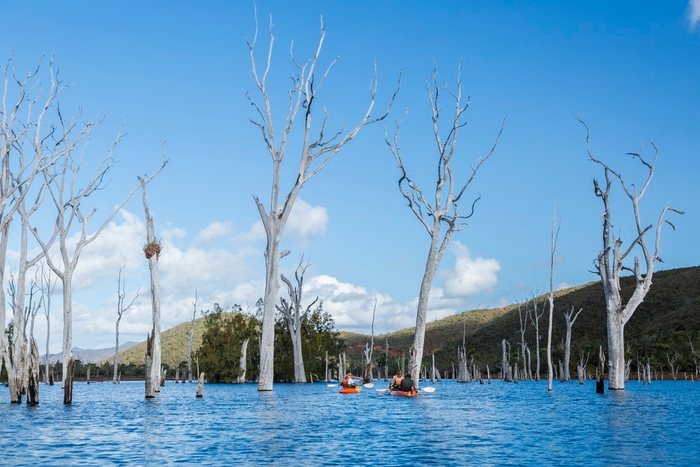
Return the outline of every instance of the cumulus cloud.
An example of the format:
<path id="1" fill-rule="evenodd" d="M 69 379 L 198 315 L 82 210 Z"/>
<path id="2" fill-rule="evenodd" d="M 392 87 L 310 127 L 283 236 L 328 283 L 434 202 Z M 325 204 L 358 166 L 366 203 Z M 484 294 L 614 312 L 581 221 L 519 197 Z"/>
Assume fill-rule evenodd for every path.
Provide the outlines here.
<path id="1" fill-rule="evenodd" d="M 454 242 L 452 248 L 456 258 L 454 268 L 450 271 L 444 274 L 445 278 L 445 294 L 450 297 L 463 297 L 472 296 L 487 291 L 491 291 L 497 286 L 497 275 L 501 268 L 497 260 L 480 258 L 472 259 L 467 247 L 459 242 Z"/>
<path id="2" fill-rule="evenodd" d="M 232 230 L 230 222 L 222 223 L 224 222 L 211 222 L 208 226 L 201 230 L 194 241 L 194 245 L 199 246 L 209 245 L 214 242 L 230 235 Z"/>
<path id="3" fill-rule="evenodd" d="M 301 198 L 297 198 L 287 223 L 283 235 L 284 239 L 290 239 L 299 244 L 304 245 L 313 238 L 324 234 L 326 231 L 328 220 L 327 208 L 320 206 L 313 206 Z M 250 242 L 264 240 L 266 237 L 263 225 L 261 221 L 256 221 L 249 231 L 242 235 L 241 239 Z"/>
<path id="4" fill-rule="evenodd" d="M 135 215 L 123 209 L 116 218 L 121 222 L 114 221 L 108 224 L 98 237 L 91 243 L 85 246 L 80 256 L 73 280 L 73 285 L 77 288 L 88 288 L 105 279 L 116 275 L 123 265 L 127 271 L 136 269 L 146 261 L 143 252 L 143 244 L 145 227 L 142 221 Z M 78 239 L 78 232 L 66 244 L 75 245 Z M 59 258 L 54 255 L 55 261 Z"/>
<path id="5" fill-rule="evenodd" d="M 688 10 L 688 18 L 691 29 L 695 29 L 695 28 L 700 20 L 700 0 L 689 0 L 688 7 L 687 12 Z"/>

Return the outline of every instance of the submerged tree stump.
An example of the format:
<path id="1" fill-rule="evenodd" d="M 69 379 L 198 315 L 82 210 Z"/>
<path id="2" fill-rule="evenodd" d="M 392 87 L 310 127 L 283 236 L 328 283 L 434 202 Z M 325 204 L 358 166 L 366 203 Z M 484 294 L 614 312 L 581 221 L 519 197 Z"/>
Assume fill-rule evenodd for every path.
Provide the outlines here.
<path id="1" fill-rule="evenodd" d="M 147 334 L 147 341 L 145 361 L 145 395 L 146 399 L 151 399 L 155 397 L 156 387 L 153 376 L 152 368 L 154 363 L 153 358 L 153 345 L 154 341 L 153 334 Z"/>
<path id="2" fill-rule="evenodd" d="M 39 354 L 38 346 L 35 339 L 32 337 L 31 348 L 31 352 L 29 356 L 27 391 L 27 406 L 35 406 L 39 404 L 39 381 L 40 377 Z"/>
<path id="3" fill-rule="evenodd" d="M 72 404 L 72 398 L 73 386 L 75 362 L 71 356 L 68 361 L 66 376 L 66 381 L 65 379 L 63 388 L 64 392 L 64 404 L 68 405 Z"/>
<path id="4" fill-rule="evenodd" d="M 198 398 L 202 398 L 203 396 L 203 388 L 205 372 L 201 372 L 199 376 L 196 397 Z"/>
<path id="5" fill-rule="evenodd" d="M 596 369 L 596 393 L 600 394 L 604 394 L 605 390 L 604 382 L 605 362 L 605 355 L 602 349 L 602 346 L 600 346 L 599 351 L 599 360 L 598 365 Z"/>

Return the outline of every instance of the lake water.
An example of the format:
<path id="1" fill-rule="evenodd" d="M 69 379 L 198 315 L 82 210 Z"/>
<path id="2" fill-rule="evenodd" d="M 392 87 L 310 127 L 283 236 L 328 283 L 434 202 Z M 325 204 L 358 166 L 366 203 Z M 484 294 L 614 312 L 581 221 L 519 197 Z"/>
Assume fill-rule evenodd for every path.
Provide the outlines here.
<path id="1" fill-rule="evenodd" d="M 595 382 L 554 383 L 554 391 L 546 391 L 546 382 L 463 384 L 447 381 L 434 384 L 435 392 L 410 398 L 388 396 L 374 390 L 387 384 L 379 381 L 359 394 L 344 395 L 325 383 L 276 385 L 273 392 L 257 392 L 257 385 L 205 385 L 203 399 L 195 398 L 196 383 L 178 384 L 168 382 L 154 401 L 144 400 L 144 382 L 75 384 L 72 406 L 63 406 L 61 385 L 40 387 L 40 406 L 33 408 L 8 404 L 7 388 L 0 389 L 0 465 L 158 466 L 163 465 L 349 465 L 361 466 L 432 465 L 606 465 L 700 465 L 700 384 L 687 381 L 654 381 L 651 386 L 629 381 L 626 391 L 595 394 Z"/>

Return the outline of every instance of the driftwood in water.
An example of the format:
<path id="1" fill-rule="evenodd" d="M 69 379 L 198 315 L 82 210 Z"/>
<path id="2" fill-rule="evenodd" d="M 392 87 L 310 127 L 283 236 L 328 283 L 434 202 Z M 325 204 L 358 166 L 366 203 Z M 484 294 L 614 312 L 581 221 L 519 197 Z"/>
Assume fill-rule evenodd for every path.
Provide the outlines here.
<path id="1" fill-rule="evenodd" d="M 71 356 L 68 360 L 68 365 L 65 373 L 66 377 L 63 388 L 64 392 L 64 404 L 68 405 L 72 404 L 72 400 L 73 384 L 74 377 L 75 361 Z"/>
<path id="2" fill-rule="evenodd" d="M 196 397 L 198 398 L 202 398 L 203 396 L 203 388 L 205 372 L 201 372 L 199 376 L 197 390 Z"/>

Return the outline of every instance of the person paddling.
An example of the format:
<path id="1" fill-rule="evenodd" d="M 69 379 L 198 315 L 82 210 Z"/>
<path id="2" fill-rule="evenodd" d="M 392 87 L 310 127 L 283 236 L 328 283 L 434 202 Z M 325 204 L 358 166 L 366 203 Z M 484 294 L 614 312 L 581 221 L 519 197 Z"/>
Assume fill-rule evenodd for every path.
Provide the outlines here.
<path id="1" fill-rule="evenodd" d="M 400 390 L 404 392 L 413 392 L 416 390 L 415 385 L 412 379 L 411 378 L 411 373 L 407 372 L 405 376 L 401 381 Z"/>
<path id="2" fill-rule="evenodd" d="M 353 378 L 352 379 L 353 376 L 351 372 L 348 372 L 346 376 L 341 383 L 342 387 L 345 388 L 352 388 L 356 387 L 356 384 Z"/>
<path id="3" fill-rule="evenodd" d="M 389 390 L 390 391 L 400 390 L 401 386 L 401 383 L 403 379 L 403 373 L 400 369 L 392 379 L 390 383 Z"/>

